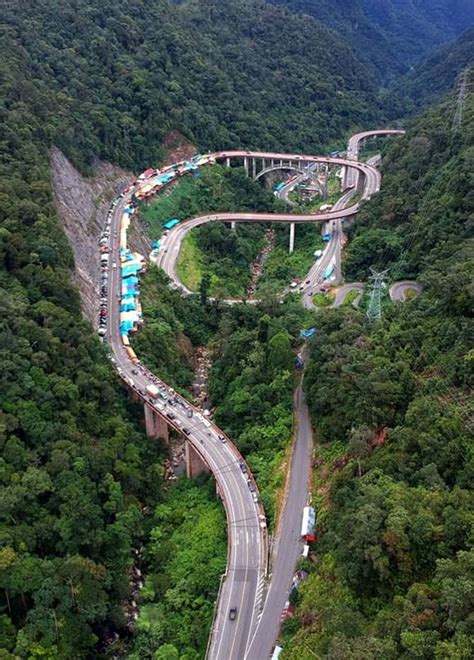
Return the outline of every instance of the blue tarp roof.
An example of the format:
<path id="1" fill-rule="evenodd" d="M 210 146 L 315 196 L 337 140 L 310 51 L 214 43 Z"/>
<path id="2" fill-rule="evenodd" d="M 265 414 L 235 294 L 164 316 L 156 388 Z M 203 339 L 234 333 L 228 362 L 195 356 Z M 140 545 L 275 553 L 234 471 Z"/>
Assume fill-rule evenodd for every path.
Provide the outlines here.
<path id="1" fill-rule="evenodd" d="M 138 284 L 139 280 L 138 277 L 132 275 L 132 276 L 127 277 L 122 274 L 122 285 L 137 284 Z"/>
<path id="2" fill-rule="evenodd" d="M 168 173 L 164 174 L 159 177 L 158 176 L 157 182 L 158 184 L 162 184 L 167 182 L 170 180 L 175 177 L 175 172 L 171 172 L 173 173 Z"/>
<path id="3" fill-rule="evenodd" d="M 121 312 L 128 311 L 132 311 L 136 310 L 136 303 L 132 300 L 130 300 L 125 302 L 120 305 L 120 310 Z"/>
<path id="4" fill-rule="evenodd" d="M 142 270 L 142 266 L 139 264 L 134 264 L 132 265 L 122 265 L 121 272 L 122 270 L 122 282 L 124 277 L 128 277 L 133 275 Z"/>
<path id="5" fill-rule="evenodd" d="M 307 330 L 301 330 L 300 332 L 300 336 L 304 338 L 308 338 L 314 336 L 316 333 L 316 328 L 314 327 Z"/>
<path id="6" fill-rule="evenodd" d="M 120 323 L 120 333 L 123 334 L 128 334 L 128 331 L 132 330 L 134 326 L 133 322 L 131 321 L 124 321 Z"/>

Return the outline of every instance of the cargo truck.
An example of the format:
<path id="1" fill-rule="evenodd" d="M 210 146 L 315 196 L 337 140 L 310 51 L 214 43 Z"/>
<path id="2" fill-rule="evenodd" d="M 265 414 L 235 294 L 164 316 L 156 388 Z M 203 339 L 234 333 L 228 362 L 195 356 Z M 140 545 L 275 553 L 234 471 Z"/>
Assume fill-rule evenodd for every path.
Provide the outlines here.
<path id="1" fill-rule="evenodd" d="M 151 384 L 146 386 L 146 390 L 147 394 L 154 398 L 157 398 L 159 395 L 159 388 L 154 385 Z"/>

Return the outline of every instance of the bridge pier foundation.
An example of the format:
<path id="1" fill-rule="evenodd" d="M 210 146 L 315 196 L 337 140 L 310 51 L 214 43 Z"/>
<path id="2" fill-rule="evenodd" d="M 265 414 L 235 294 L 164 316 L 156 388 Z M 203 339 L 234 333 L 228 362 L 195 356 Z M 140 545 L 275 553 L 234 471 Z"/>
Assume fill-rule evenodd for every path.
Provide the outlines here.
<path id="1" fill-rule="evenodd" d="M 230 159 L 228 156 L 226 159 L 226 166 L 229 167 L 230 167 Z"/>
<path id="2" fill-rule="evenodd" d="M 193 447 L 189 441 L 185 441 L 185 448 L 186 472 L 188 478 L 192 479 L 203 473 L 209 473 L 209 469 L 202 459 L 197 451 L 195 451 Z"/>
<path id="3" fill-rule="evenodd" d="M 168 444 L 169 438 L 169 429 L 168 425 L 161 415 L 158 415 L 149 405 L 145 404 L 144 406 L 145 412 L 145 423 L 147 436 L 150 438 L 163 438 Z"/>
<path id="4" fill-rule="evenodd" d="M 294 250 L 295 232 L 295 223 L 293 222 L 291 224 L 290 222 L 290 227 L 289 248 L 289 255 L 290 253 L 291 255 Z"/>

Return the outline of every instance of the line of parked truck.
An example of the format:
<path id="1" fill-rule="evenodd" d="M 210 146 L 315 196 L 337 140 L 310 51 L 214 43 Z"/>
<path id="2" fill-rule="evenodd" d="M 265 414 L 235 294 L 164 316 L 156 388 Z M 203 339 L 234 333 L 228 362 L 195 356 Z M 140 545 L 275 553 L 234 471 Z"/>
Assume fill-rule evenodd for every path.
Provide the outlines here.
<path id="1" fill-rule="evenodd" d="M 210 154 L 203 155 L 197 154 L 188 161 L 181 161 L 160 169 L 149 168 L 142 173 L 134 184 L 137 189 L 135 193 L 136 199 L 141 200 L 148 198 L 154 195 L 164 186 L 183 175 L 198 171 L 199 167 L 215 163 L 215 158 Z"/>
<path id="2" fill-rule="evenodd" d="M 117 198 L 112 203 L 109 209 L 104 230 L 100 233 L 99 240 L 100 264 L 100 294 L 99 321 L 98 335 L 105 338 L 107 330 L 107 324 L 108 306 L 107 302 L 108 290 L 110 247 L 110 230 L 113 212 L 118 200 Z"/>

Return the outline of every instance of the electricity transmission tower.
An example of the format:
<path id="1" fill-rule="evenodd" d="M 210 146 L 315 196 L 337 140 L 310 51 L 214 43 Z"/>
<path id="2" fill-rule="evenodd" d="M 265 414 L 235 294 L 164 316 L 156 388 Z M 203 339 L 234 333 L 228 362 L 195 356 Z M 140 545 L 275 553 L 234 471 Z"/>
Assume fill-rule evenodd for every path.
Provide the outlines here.
<path id="1" fill-rule="evenodd" d="M 453 132 L 458 131 L 461 125 L 463 116 L 465 101 L 468 91 L 469 78 L 470 68 L 468 67 L 462 71 L 459 81 L 459 90 L 455 113 L 454 115 L 452 127 Z"/>
<path id="2" fill-rule="evenodd" d="M 371 266 L 370 270 L 372 274 L 370 278 L 371 284 L 370 283 L 371 290 L 370 299 L 367 313 L 367 317 L 370 322 L 380 321 L 382 317 L 382 307 L 381 305 L 382 291 L 386 286 L 384 282 L 384 279 L 388 269 L 377 273 Z"/>

